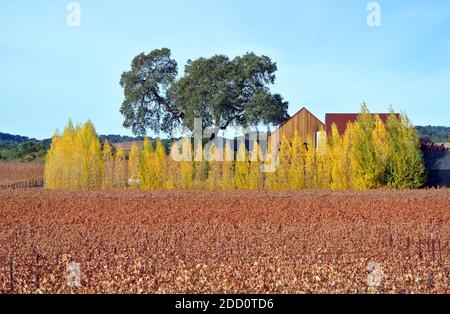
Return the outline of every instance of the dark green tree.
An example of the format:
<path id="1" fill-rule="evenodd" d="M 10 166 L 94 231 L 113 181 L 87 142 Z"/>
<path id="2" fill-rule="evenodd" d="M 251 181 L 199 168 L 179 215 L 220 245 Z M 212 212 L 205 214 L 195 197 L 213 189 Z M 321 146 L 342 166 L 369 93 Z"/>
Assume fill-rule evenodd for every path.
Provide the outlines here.
<path id="1" fill-rule="evenodd" d="M 202 118 L 203 128 L 214 127 L 225 129 L 229 126 L 240 126 L 244 127 L 261 123 L 278 125 L 288 118 L 287 110 L 288 105 L 279 94 L 272 94 L 269 89 L 270 85 L 274 83 L 277 66 L 266 56 L 258 56 L 252 53 L 248 53 L 230 60 L 227 56 L 217 55 L 210 58 L 200 58 L 194 61 L 189 60 L 185 68 L 184 76 L 176 80 L 177 69 L 176 62 L 170 58 L 170 50 L 166 49 L 156 50 L 147 55 L 140 54 L 133 61 L 131 71 L 125 72 L 122 76 L 121 84 L 125 90 L 125 100 L 122 105 L 121 112 L 125 118 L 124 126 L 132 129 L 135 134 L 143 134 L 148 129 L 157 132 L 169 133 L 175 126 L 182 125 L 192 130 L 195 118 Z"/>
<path id="2" fill-rule="evenodd" d="M 168 93 L 169 88 L 171 87 L 177 76 L 177 64 L 175 60 L 171 59 L 171 53 L 169 49 L 164 48 L 162 49 L 154 50 L 148 54 L 141 53 L 133 59 L 131 66 L 131 70 L 123 73 L 121 79 L 120 83 L 124 90 L 125 99 L 120 110 L 125 119 L 124 123 L 124 127 L 131 128 L 134 134 L 141 135 L 146 134 L 147 128 L 156 132 L 170 132 L 174 126 L 178 125 L 183 117 L 183 113 L 178 110 Z"/>

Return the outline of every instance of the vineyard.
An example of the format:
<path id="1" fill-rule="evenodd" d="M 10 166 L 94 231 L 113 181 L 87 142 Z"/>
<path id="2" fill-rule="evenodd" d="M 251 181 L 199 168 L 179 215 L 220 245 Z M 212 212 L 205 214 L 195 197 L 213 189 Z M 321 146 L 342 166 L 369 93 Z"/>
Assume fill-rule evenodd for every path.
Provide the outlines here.
<path id="1" fill-rule="evenodd" d="M 0 293 L 189 293 L 193 292 L 258 293 L 449 293 L 450 217 L 450 190 L 388 191 L 344 192 L 322 190 L 285 192 L 239 191 L 219 192 L 174 190 L 168 191 L 116 190 L 112 191 L 52 191 L 41 189 L 23 189 L 11 191 L 0 191 Z M 67 267 L 71 262 L 78 263 L 80 271 L 80 285 L 70 286 L 67 280 Z"/>
<path id="2" fill-rule="evenodd" d="M 4 163 L 0 162 L 0 190 L 3 189 L 21 188 L 28 187 L 36 187 L 43 186 L 44 165 L 36 163 L 16 163 L 12 162 Z"/>

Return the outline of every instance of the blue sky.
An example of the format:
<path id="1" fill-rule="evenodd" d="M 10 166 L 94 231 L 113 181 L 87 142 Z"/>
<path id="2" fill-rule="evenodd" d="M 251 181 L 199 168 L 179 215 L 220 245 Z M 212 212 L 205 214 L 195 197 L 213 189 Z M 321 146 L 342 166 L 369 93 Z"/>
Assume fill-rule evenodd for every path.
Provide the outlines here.
<path id="1" fill-rule="evenodd" d="M 381 1 L 381 27 L 369 27 L 366 22 L 368 1 L 358 0 L 340 1 L 184 0 L 139 1 L 135 0 L 78 0 L 81 7 L 81 28 L 69 28 L 66 23 L 68 1 L 56 0 L 25 1 L 16 0 L 2 3 L 0 13 L 0 131 L 40 138 L 50 137 L 57 128 L 62 129 L 69 118 L 80 122 L 91 118 L 100 134 L 131 134 L 122 125 L 123 119 L 119 112 L 123 96 L 119 82 L 121 73 L 129 68 L 132 58 L 140 52 L 166 47 L 171 49 L 182 74 L 186 60 L 221 53 L 232 57 L 249 51 L 270 56 L 278 64 L 277 79 L 272 91 L 281 93 L 290 104 L 289 112 L 292 114 L 305 105 L 317 116 L 323 119 L 326 112 L 356 112 L 364 99 L 373 112 L 385 112 L 391 104 L 398 111 L 405 110 L 416 125 L 450 125 L 450 4 L 449 0 L 417 1 L 411 0 Z"/>

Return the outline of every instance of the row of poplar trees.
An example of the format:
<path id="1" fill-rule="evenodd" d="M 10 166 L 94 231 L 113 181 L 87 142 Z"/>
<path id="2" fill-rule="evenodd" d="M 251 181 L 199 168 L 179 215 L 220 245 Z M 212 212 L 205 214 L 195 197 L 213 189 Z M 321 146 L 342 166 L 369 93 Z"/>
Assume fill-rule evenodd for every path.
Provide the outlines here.
<path id="1" fill-rule="evenodd" d="M 100 140 L 94 128 L 93 124 L 89 121 L 82 125 L 75 127 L 70 120 L 62 134 L 57 133 L 53 136 L 50 149 L 47 154 L 44 174 L 45 186 L 51 189 L 80 189 L 106 187 L 125 187 L 127 180 L 127 169 L 125 152 L 121 149 L 117 149 L 114 155 L 111 147 L 108 142 L 104 143 L 103 152 Z"/>
<path id="2" fill-rule="evenodd" d="M 255 142 L 251 151 L 246 151 L 244 143 L 240 143 L 236 157 L 233 149 L 227 143 L 222 151 L 212 144 L 207 151 L 209 158 L 202 158 L 200 162 L 195 156 L 203 156 L 203 150 L 200 145 L 194 148 L 189 138 L 184 139 L 181 144 L 174 143 L 168 156 L 160 139 L 154 145 L 147 137 L 141 150 L 134 142 L 127 157 L 121 146 L 114 150 L 106 140 L 102 146 L 91 122 L 76 127 L 70 122 L 62 134 L 56 134 L 53 138 L 51 148 L 47 156 L 45 171 L 45 186 L 52 189 L 117 188 L 129 186 L 133 188 L 151 189 L 200 188 L 234 190 L 232 189 L 253 190 L 263 189 L 274 190 L 310 189 L 365 190 L 385 187 L 392 188 L 418 188 L 423 185 L 425 178 L 425 169 L 417 132 L 404 113 L 399 117 L 392 113 L 385 124 L 377 115 L 370 114 L 366 106 L 363 106 L 358 121 L 348 124 L 345 134 L 340 135 L 337 128 L 334 124 L 330 135 L 321 130 L 317 148 L 313 144 L 312 137 L 305 144 L 297 134 L 289 141 L 285 138 L 281 139 L 278 158 L 278 166 L 274 172 L 262 172 L 262 166 L 274 162 L 272 154 L 263 154 L 261 148 Z M 223 156 L 222 161 L 215 161 L 216 154 Z M 175 154 L 183 156 L 182 160 L 176 159 Z"/>

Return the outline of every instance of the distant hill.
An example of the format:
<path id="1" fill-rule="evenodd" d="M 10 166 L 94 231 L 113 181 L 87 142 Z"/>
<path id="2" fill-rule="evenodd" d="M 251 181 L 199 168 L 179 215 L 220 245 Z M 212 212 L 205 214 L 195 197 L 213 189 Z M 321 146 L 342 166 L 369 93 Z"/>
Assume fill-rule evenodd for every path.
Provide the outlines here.
<path id="1" fill-rule="evenodd" d="M 127 136 L 115 135 L 100 135 L 100 138 L 102 142 L 107 139 L 110 143 L 120 143 L 124 142 L 143 141 L 144 139 L 144 138 L 140 136 L 136 137 Z"/>
<path id="2" fill-rule="evenodd" d="M 29 138 L 24 136 L 14 135 L 9 134 L 0 132 L 0 142 L 2 142 L 8 144 L 18 144 L 26 142 L 31 140 L 33 140 Z"/>
<path id="3" fill-rule="evenodd" d="M 8 134 L 9 133 L 1 133 L 0 131 L 0 142 L 4 143 L 5 144 L 18 144 L 23 143 L 29 141 L 35 141 L 39 142 L 50 143 L 51 139 L 38 140 L 24 136 Z M 100 135 L 101 142 L 102 141 L 106 140 L 107 138 L 109 142 L 114 143 L 134 141 L 142 141 L 144 138 L 140 136 L 136 137 L 128 136 L 124 136 L 111 134 L 109 135 Z"/>
<path id="4" fill-rule="evenodd" d="M 32 161 L 43 162 L 48 149 L 50 149 L 51 139 L 38 140 L 24 136 L 9 134 L 0 132 L 0 161 L 17 161 L 30 162 Z M 143 137 L 135 137 L 116 135 L 99 135 L 102 142 L 106 140 L 106 139 L 113 144 L 117 143 L 130 142 L 134 141 L 139 142 L 143 140 Z"/>
<path id="5" fill-rule="evenodd" d="M 432 141 L 436 143 L 441 143 L 450 142 L 450 127 L 438 126 L 415 126 L 418 131 L 421 138 L 423 138 L 427 137 Z"/>
<path id="6" fill-rule="evenodd" d="M 13 135 L 5 133 L 0 133 L 0 161 L 22 161 L 26 162 L 37 161 L 43 161 L 45 157 L 47 150 L 44 141 L 39 141 L 35 139 L 17 135 Z"/>

